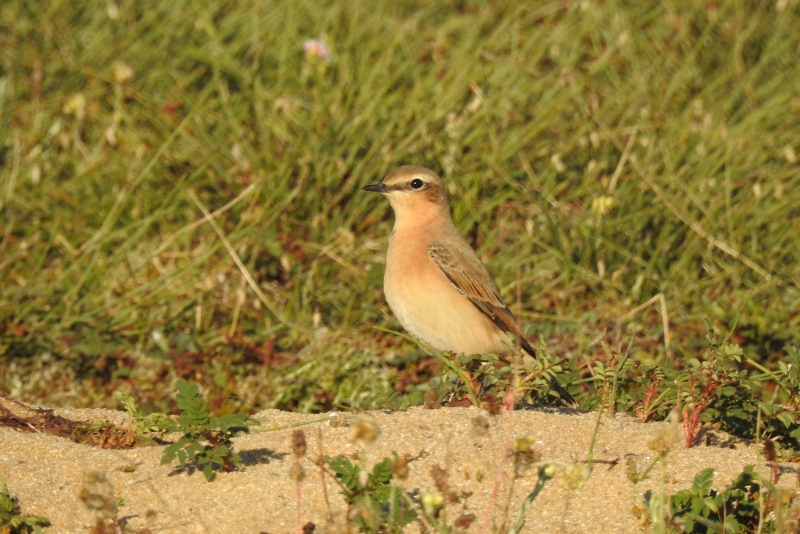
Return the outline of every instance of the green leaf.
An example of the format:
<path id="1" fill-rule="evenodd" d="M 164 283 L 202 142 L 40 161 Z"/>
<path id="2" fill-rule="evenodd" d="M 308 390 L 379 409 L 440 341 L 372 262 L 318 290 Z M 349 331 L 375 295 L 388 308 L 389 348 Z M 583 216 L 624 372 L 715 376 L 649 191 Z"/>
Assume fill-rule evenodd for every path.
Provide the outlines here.
<path id="1" fill-rule="evenodd" d="M 12 501 L 7 494 L 3 493 L 0 496 L 0 512 L 9 513 L 14 509 L 14 505 Z"/>
<path id="2" fill-rule="evenodd" d="M 108 422 L 104 421 L 96 421 L 92 423 L 91 423 L 87 429 L 89 431 L 104 429 L 108 426 Z"/>
<path id="3" fill-rule="evenodd" d="M 713 512 L 717 512 L 718 510 L 718 506 L 713 497 L 706 497 L 703 501 L 705 508 Z M 706 515 L 708 514 L 703 514 Z"/>
<path id="4" fill-rule="evenodd" d="M 706 468 L 699 472 L 694 479 L 693 486 L 694 489 L 698 490 L 700 495 L 705 495 L 711 487 L 713 483 L 714 472 L 714 468 Z"/>

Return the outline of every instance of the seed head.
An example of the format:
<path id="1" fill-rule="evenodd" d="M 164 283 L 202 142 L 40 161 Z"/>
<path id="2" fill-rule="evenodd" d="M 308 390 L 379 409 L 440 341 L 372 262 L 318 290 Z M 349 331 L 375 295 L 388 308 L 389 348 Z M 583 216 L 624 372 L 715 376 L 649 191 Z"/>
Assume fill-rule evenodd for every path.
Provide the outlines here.
<path id="1" fill-rule="evenodd" d="M 435 493 L 424 493 L 421 497 L 421 502 L 424 510 L 429 517 L 437 517 L 444 504 L 444 498 L 441 494 Z"/>
<path id="2" fill-rule="evenodd" d="M 299 462 L 294 462 L 290 470 L 290 477 L 296 482 L 300 482 L 304 479 L 305 475 L 303 467 L 301 466 Z"/>
<path id="3" fill-rule="evenodd" d="M 563 474 L 559 480 L 559 485 L 566 490 L 576 490 L 581 488 L 590 475 L 590 470 L 587 464 L 576 464 L 566 468 Z"/>
<path id="4" fill-rule="evenodd" d="M 94 513 L 99 522 L 114 518 L 117 513 L 117 508 L 113 490 L 113 486 L 104 473 L 97 471 L 92 471 L 84 474 L 83 484 L 79 490 L 78 497 L 90 511 Z"/>
<path id="5" fill-rule="evenodd" d="M 373 419 L 366 417 L 357 417 L 351 427 L 351 441 L 355 443 L 361 448 L 365 448 L 370 445 L 376 440 L 380 433 L 380 430 L 377 424 Z"/>
<path id="6" fill-rule="evenodd" d="M 536 439 L 531 435 L 529 434 L 521 438 L 516 439 L 513 444 L 513 449 L 515 453 L 528 453 L 532 450 L 532 446 Z"/>
<path id="7" fill-rule="evenodd" d="M 540 467 L 540 475 L 550 479 L 554 477 L 556 473 L 556 466 L 551 463 Z"/>
<path id="8" fill-rule="evenodd" d="M 677 410 L 673 409 L 670 413 L 670 423 L 668 427 L 661 428 L 657 430 L 650 440 L 647 445 L 649 449 L 659 453 L 665 453 L 677 445 L 680 439 L 679 414 Z"/>
<path id="9" fill-rule="evenodd" d="M 513 444 L 512 448 L 514 459 L 514 472 L 517 477 L 523 476 L 526 470 L 533 464 L 537 462 L 541 459 L 541 454 L 532 447 L 536 439 L 531 435 L 527 435 L 523 437 L 516 439 Z"/>
<path id="10" fill-rule="evenodd" d="M 483 398 L 481 403 L 481 407 L 492 416 L 497 415 L 502 411 L 502 404 L 498 398 L 494 394 L 490 393 L 486 393 Z"/>
<path id="11" fill-rule="evenodd" d="M 774 462 L 777 458 L 777 453 L 775 445 L 775 442 L 769 439 L 765 439 L 763 443 L 763 448 L 765 459 L 769 462 Z"/>
<path id="12" fill-rule="evenodd" d="M 472 430 L 473 436 L 478 437 L 483 437 L 487 435 L 490 427 L 489 419 L 483 415 L 478 415 L 471 420 L 472 426 Z"/>
<path id="13" fill-rule="evenodd" d="M 406 480 L 409 474 L 409 468 L 408 464 L 410 460 L 410 456 L 407 454 L 405 454 L 401 457 L 397 457 L 393 463 L 391 468 L 392 474 L 400 480 Z"/>
<path id="14" fill-rule="evenodd" d="M 295 457 L 299 459 L 305 456 L 307 447 L 305 433 L 301 430 L 295 430 L 292 434 L 292 450 Z"/>
<path id="15" fill-rule="evenodd" d="M 449 490 L 449 475 L 446 469 L 442 468 L 435 464 L 431 469 L 431 475 L 437 488 L 442 494 L 446 494 Z"/>
<path id="16" fill-rule="evenodd" d="M 112 67 L 113 71 L 113 75 L 114 81 L 118 84 L 124 84 L 128 82 L 133 78 L 134 72 L 133 68 L 129 65 L 121 61 L 115 61 Z"/>
<path id="17" fill-rule="evenodd" d="M 639 482 L 639 476 L 637 470 L 636 462 L 633 455 L 628 455 L 626 458 L 626 475 L 630 482 L 635 484 Z"/>

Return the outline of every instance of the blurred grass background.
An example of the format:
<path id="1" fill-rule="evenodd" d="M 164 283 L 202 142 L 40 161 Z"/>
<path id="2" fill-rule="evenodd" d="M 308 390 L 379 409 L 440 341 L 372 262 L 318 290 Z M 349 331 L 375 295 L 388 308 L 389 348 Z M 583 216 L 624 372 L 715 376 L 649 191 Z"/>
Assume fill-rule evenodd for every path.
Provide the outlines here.
<path id="1" fill-rule="evenodd" d="M 147 406 L 163 409 L 176 376 L 198 381 L 211 392 L 212 407 L 224 411 L 274 406 L 305 411 L 374 405 L 376 398 L 407 391 L 435 371 L 413 345 L 371 327 L 399 328 L 383 300 L 381 288 L 385 248 L 393 221 L 387 202 L 358 191 L 401 163 L 431 166 L 445 178 L 457 224 L 474 244 L 530 336 L 543 335 L 558 356 L 592 358 L 592 341 L 637 335 L 636 356 L 640 361 L 664 358 L 659 307 L 649 307 L 622 325 L 617 319 L 660 292 L 665 296 L 676 362 L 703 349 L 704 318 L 724 333 L 731 328 L 751 358 L 778 358 L 785 343 L 800 343 L 800 2 L 793 0 L 770 2 L 604 2 L 338 1 L 87 2 L 4 0 L 0 19 L 0 394 L 57 405 L 115 406 L 111 391 L 122 388 Z M 254 293 L 191 195 L 209 210 L 264 294 L 263 300 Z"/>

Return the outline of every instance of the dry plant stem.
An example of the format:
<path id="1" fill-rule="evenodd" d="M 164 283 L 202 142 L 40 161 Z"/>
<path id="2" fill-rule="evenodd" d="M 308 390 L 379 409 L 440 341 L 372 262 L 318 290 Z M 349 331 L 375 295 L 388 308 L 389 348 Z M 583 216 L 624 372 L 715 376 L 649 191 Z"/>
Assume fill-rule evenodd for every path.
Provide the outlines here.
<path id="1" fill-rule="evenodd" d="M 609 196 L 613 195 L 617 182 L 623 171 L 629 157 L 637 136 L 637 132 L 635 130 L 629 138 L 624 150 L 623 151 L 617 166 L 611 179 L 607 191 Z"/>
<path id="2" fill-rule="evenodd" d="M 242 299 L 237 298 L 236 306 L 235 307 L 232 322 L 228 333 L 228 337 L 231 338 L 235 335 L 238 322 L 239 316 L 243 302 L 242 303 Z"/>
<path id="3" fill-rule="evenodd" d="M 762 276 L 768 281 L 772 279 L 772 275 L 756 263 L 723 241 L 718 239 L 710 234 L 697 222 L 692 220 L 675 205 L 669 197 L 641 168 L 633 159 L 631 165 L 644 182 L 656 195 L 669 211 L 702 238 L 723 252 L 738 260 Z M 572 99 L 600 126 L 619 149 L 625 151 L 620 141 L 608 125 L 601 119 L 578 98 Z M 651 147 L 656 144 L 652 142 Z"/>
<path id="4" fill-rule="evenodd" d="M 509 461 L 510 456 L 509 452 L 511 447 L 510 430 L 511 425 L 509 423 L 509 429 L 504 446 L 503 458 L 500 469 L 498 471 L 494 486 L 485 510 L 483 519 L 480 530 L 481 534 L 485 534 L 488 532 L 489 524 L 497 497 L 498 492 L 506 471 Z"/>
<path id="5" fill-rule="evenodd" d="M 639 481 L 644 480 L 652 469 L 661 459 L 666 457 L 668 451 L 664 451 L 659 454 L 637 478 Z"/>
<path id="6" fill-rule="evenodd" d="M 296 423 L 263 429 L 259 429 L 259 433 L 279 431 L 291 428 L 295 428 L 308 425 L 323 422 L 329 421 L 332 419 L 329 417 L 325 417 L 317 419 L 300 423 Z M 347 419 L 351 419 L 356 416 L 343 416 Z"/>
<path id="7" fill-rule="evenodd" d="M 502 511 L 502 522 L 500 527 L 499 532 L 507 532 L 506 523 L 509 516 L 508 513 L 511 506 L 511 501 L 513 496 L 514 484 L 516 480 L 516 473 L 513 473 L 511 480 L 508 490 L 505 505 Z"/>
<path id="8" fill-rule="evenodd" d="M 150 256 L 156 257 L 162 252 L 179 236 L 200 226 L 205 223 L 207 218 L 193 222 L 181 228 L 166 238 L 162 243 Z M 233 207 L 246 197 L 256 190 L 256 183 L 252 183 L 240 193 L 240 194 L 223 206 L 211 213 L 211 217 L 216 217 L 227 211 Z M 206 169 L 210 163 L 205 163 L 199 170 L 201 171 Z"/>
<path id="9" fill-rule="evenodd" d="M 0 204 L 0 212 L 2 212 L 4 207 L 10 204 L 13 198 L 14 191 L 18 176 L 21 156 L 21 147 L 19 131 L 15 128 L 13 138 L 14 155 L 12 169 L 6 189 L 5 202 Z"/>
<path id="10" fill-rule="evenodd" d="M 298 480 L 295 485 L 296 507 L 296 529 L 295 527 L 296 534 L 303 534 L 302 521 L 302 482 Z"/>
<path id="11" fill-rule="evenodd" d="M 688 226 L 696 233 L 714 246 L 735 259 L 737 259 L 750 268 L 758 273 L 768 281 L 772 279 L 771 274 L 754 262 L 724 242 L 716 238 L 705 231 L 700 224 L 692 220 L 675 206 L 667 195 L 660 187 L 641 171 L 637 164 L 633 164 L 634 167 L 643 180 L 654 192 L 657 196 L 667 207 L 672 213 Z"/>
<path id="12" fill-rule="evenodd" d="M 593 452 L 596 442 L 599 430 L 601 424 L 602 416 L 608 403 L 606 401 L 598 411 L 598 415 L 591 439 L 590 446 L 587 456 L 587 464 L 590 470 L 593 469 Z"/>
<path id="13" fill-rule="evenodd" d="M 515 392 L 520 391 L 520 364 L 521 346 L 518 339 L 516 339 L 514 350 L 514 377 L 513 384 L 508 393 L 505 402 L 508 406 L 508 410 L 513 412 L 514 408 L 514 396 Z M 516 478 L 516 472 L 511 477 L 508 490 L 508 496 L 503 510 L 502 521 L 500 531 L 506 531 L 506 520 L 513 496 L 514 482 Z M 507 434 L 507 440 L 506 447 L 509 448 L 511 443 L 511 426 Z"/>
<path id="14" fill-rule="evenodd" d="M 668 470 L 667 461 L 668 455 L 663 453 L 661 463 L 661 481 L 662 495 L 664 495 L 662 506 L 662 524 L 666 526 L 667 519 L 669 516 L 669 497 L 667 493 Z"/>
<path id="15" fill-rule="evenodd" d="M 206 88 L 200 96 L 192 109 L 164 142 L 160 146 L 148 163 L 134 178 L 120 188 L 114 203 L 101 226 L 89 240 L 80 247 L 80 252 L 84 253 L 92 249 L 108 231 L 114 222 L 126 196 L 134 189 L 135 189 L 145 176 L 147 176 L 166 151 L 169 146 L 184 132 L 186 127 L 190 120 L 194 119 L 196 113 L 204 102 L 211 92 L 210 88 Z"/>
<path id="16" fill-rule="evenodd" d="M 633 337 L 631 337 L 626 352 L 620 360 L 617 365 L 611 392 L 609 396 L 598 411 L 598 416 L 590 444 L 590 447 L 587 456 L 587 464 L 590 470 L 592 469 L 593 461 L 593 453 L 600 427 L 603 413 L 607 405 L 613 408 L 617 384 L 617 377 L 621 371 L 628 357 L 633 341 Z"/>
<path id="17" fill-rule="evenodd" d="M 307 334 L 311 333 L 310 329 L 288 320 L 276 306 L 266 296 L 256 282 L 220 228 L 207 209 L 197 197 L 193 191 L 189 190 L 188 194 L 202 212 L 217 234 L 251 288 L 258 296 L 262 302 L 278 321 L 287 326 Z"/>
<path id="18" fill-rule="evenodd" d="M 664 333 L 664 344 L 666 353 L 668 357 L 671 357 L 671 353 L 669 343 L 670 338 L 669 323 L 669 319 L 667 311 L 666 300 L 663 293 L 658 293 L 644 303 L 632 310 L 619 317 L 617 323 L 623 323 L 643 310 L 654 303 L 659 302 L 661 307 L 662 326 Z"/>
<path id="19" fill-rule="evenodd" d="M 348 489 L 336 476 L 333 472 L 324 467 L 324 464 L 319 464 L 322 472 L 330 477 L 339 487 L 342 491 L 346 493 Z M 346 515 L 349 516 L 349 504 L 348 506 L 348 510 Z M 332 520 L 332 514 L 331 517 Z"/>
<path id="20" fill-rule="evenodd" d="M 510 388 L 504 405 L 509 416 L 503 452 L 503 459 L 495 481 L 494 486 L 485 510 L 480 532 L 484 534 L 488 533 L 489 524 L 497 497 L 498 492 L 508 466 L 511 451 L 514 405 L 514 388 Z M 514 354 L 518 354 L 517 350 Z"/>
<path id="21" fill-rule="evenodd" d="M 365 273 L 332 251 L 333 245 L 328 245 L 322 246 L 316 243 L 305 241 L 298 241 L 299 245 L 306 246 L 319 250 L 321 254 L 327 256 L 331 259 L 349 270 L 358 276 L 366 279 Z"/>
<path id="22" fill-rule="evenodd" d="M 319 456 L 317 463 L 320 468 L 320 477 L 324 499 L 326 504 L 327 514 L 327 520 L 329 525 L 333 523 L 333 517 L 328 495 L 327 488 L 325 481 L 324 456 L 322 428 L 318 428 L 318 444 Z"/>

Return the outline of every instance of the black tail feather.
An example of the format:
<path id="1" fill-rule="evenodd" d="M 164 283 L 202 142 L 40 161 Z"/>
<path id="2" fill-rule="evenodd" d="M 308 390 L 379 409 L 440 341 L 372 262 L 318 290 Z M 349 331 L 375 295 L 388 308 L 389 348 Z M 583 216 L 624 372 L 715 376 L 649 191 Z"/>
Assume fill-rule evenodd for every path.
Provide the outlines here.
<path id="1" fill-rule="evenodd" d="M 558 393 L 563 404 L 568 407 L 577 408 L 579 405 L 572 395 L 554 378 L 550 382 L 550 387 Z M 530 344 L 523 336 L 519 338 L 521 348 L 531 356 L 531 357 L 536 358 L 536 352 Z"/>

